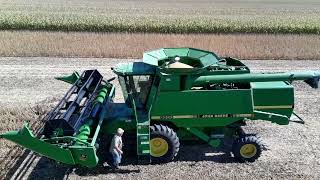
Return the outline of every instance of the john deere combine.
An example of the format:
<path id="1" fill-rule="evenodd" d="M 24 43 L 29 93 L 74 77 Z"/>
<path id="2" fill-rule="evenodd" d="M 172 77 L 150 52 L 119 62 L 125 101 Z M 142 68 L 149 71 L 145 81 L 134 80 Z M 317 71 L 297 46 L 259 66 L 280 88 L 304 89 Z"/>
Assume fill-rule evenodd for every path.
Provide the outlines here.
<path id="1" fill-rule="evenodd" d="M 298 80 L 303 80 L 313 88 L 318 88 L 320 72 L 255 73 L 251 73 L 248 67 L 238 60 L 230 57 L 222 58 L 211 52 L 189 48 L 169 48 L 151 51 L 144 53 L 142 62 L 120 64 L 112 70 L 118 76 L 125 102 L 121 103 L 114 103 L 115 88 L 111 81 L 116 78 L 105 80 L 97 70 L 86 70 L 82 74 L 74 73 L 70 76 L 56 78 L 72 85 L 65 95 L 52 111 L 44 119 L 45 125 L 40 136 L 36 137 L 29 129 L 27 123 L 20 131 L 11 131 L 1 135 L 2 137 L 49 158 L 62 163 L 90 167 L 96 166 L 99 160 L 97 153 L 99 146 L 97 139 L 103 136 L 112 135 L 118 127 L 124 128 L 127 139 L 123 141 L 127 144 L 134 143 L 134 150 L 140 163 L 141 162 L 165 163 L 173 160 L 179 151 L 180 142 L 185 140 L 204 141 L 214 148 L 223 148 L 230 151 L 237 160 L 253 162 L 260 156 L 262 149 L 261 141 L 254 135 L 245 134 L 241 127 L 246 125 L 246 121 L 264 120 L 281 125 L 287 125 L 293 113 L 294 105 L 294 89 L 290 82 Z"/>

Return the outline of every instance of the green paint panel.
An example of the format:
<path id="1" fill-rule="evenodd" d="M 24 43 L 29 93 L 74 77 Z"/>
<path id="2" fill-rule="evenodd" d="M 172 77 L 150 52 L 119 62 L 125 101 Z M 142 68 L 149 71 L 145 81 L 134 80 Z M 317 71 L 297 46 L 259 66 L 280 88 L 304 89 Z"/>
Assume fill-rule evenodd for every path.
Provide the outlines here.
<path id="1" fill-rule="evenodd" d="M 285 89 L 292 88 L 294 87 L 290 84 L 282 81 L 272 81 L 270 82 L 253 82 L 251 83 L 251 87 L 254 89 L 268 89 L 266 90 L 275 89 Z"/>
<path id="2" fill-rule="evenodd" d="M 74 146 L 69 147 L 69 148 L 72 153 L 76 164 L 78 164 L 87 167 L 91 168 L 96 166 L 99 160 L 99 159 L 96 154 L 96 150 L 95 147 Z"/>
<path id="3" fill-rule="evenodd" d="M 257 119 L 261 119 L 273 122 L 274 123 L 276 123 L 280 125 L 288 125 L 289 123 L 289 118 L 287 116 L 278 114 L 271 113 L 267 112 L 259 111 L 254 111 L 255 118 Z"/>
<path id="4" fill-rule="evenodd" d="M 249 114 L 253 112 L 251 90 L 197 90 L 199 91 L 191 90 L 186 91 L 170 92 L 160 92 L 154 104 L 152 109 L 151 116 L 180 115 L 193 115 L 216 114 Z"/>
<path id="5" fill-rule="evenodd" d="M 191 118 L 186 119 L 182 118 L 178 118 L 176 119 L 169 119 L 153 120 L 156 121 L 166 121 L 174 123 L 177 127 L 182 127 L 180 128 L 187 127 L 198 127 L 196 128 L 205 127 L 211 127 L 209 128 L 216 127 L 221 127 L 226 126 L 243 119 L 244 118 L 195 118 L 189 119 Z"/>
<path id="6" fill-rule="evenodd" d="M 74 165 L 75 163 L 71 152 L 67 149 L 62 148 L 43 141 L 35 137 L 29 129 L 27 124 L 25 124 L 23 128 L 19 131 L 11 131 L 1 135 L 0 137 L 11 141 L 37 153 L 41 154 L 41 155 L 57 161 L 60 162 L 71 165 Z"/>
<path id="7" fill-rule="evenodd" d="M 203 131 L 196 128 L 185 128 L 193 134 L 209 144 L 211 146 L 215 148 L 220 146 L 221 140 L 219 139 L 212 139 L 205 133 Z"/>
<path id="8" fill-rule="evenodd" d="M 106 134 L 114 134 L 116 132 L 117 128 L 121 127 L 121 128 L 125 130 L 125 132 L 133 130 L 137 129 L 136 128 L 136 123 L 135 119 L 131 119 L 125 118 L 127 119 L 122 119 L 118 118 L 120 119 L 111 119 L 113 120 L 106 119 L 103 125 L 102 126 L 102 132 Z"/>
<path id="9" fill-rule="evenodd" d="M 176 92 L 180 90 L 180 76 L 163 75 L 161 80 L 160 87 L 162 91 L 174 91 Z"/>
<path id="10" fill-rule="evenodd" d="M 290 118 L 293 110 L 294 102 L 294 91 L 293 86 L 284 82 L 254 82 L 256 83 L 251 83 L 251 84 L 253 91 L 253 97 L 255 109 L 261 111 L 279 114 L 284 115 Z"/>

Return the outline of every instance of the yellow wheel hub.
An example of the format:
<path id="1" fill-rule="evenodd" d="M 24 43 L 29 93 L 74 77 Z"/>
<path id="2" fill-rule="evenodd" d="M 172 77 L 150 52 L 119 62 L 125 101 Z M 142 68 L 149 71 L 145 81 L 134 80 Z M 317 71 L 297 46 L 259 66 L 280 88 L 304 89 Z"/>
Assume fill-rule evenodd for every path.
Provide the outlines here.
<path id="1" fill-rule="evenodd" d="M 243 145 L 240 149 L 240 155 L 245 158 L 251 158 L 255 156 L 257 152 L 257 149 L 255 145 L 253 144 L 247 144 Z"/>
<path id="2" fill-rule="evenodd" d="M 152 138 L 150 142 L 151 156 L 156 157 L 160 157 L 164 155 L 168 152 L 169 146 L 166 140 L 162 138 Z"/>

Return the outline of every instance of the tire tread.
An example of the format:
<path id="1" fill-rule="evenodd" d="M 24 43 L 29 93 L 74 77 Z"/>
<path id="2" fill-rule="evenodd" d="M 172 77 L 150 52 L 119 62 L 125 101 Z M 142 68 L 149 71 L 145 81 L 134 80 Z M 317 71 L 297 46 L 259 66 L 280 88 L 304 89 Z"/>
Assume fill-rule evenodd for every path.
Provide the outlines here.
<path id="1" fill-rule="evenodd" d="M 151 158 L 153 163 L 166 163 L 171 161 L 176 157 L 178 153 L 180 148 L 179 149 L 180 144 L 179 139 L 176 133 L 174 130 L 167 126 L 160 124 L 155 124 L 151 126 L 150 127 L 150 132 L 151 136 L 158 136 L 163 137 L 169 141 L 169 146 L 171 143 L 171 148 L 168 149 L 172 151 L 167 153 L 167 154 L 161 157 L 153 158 Z M 168 154 L 169 153 L 171 154 Z"/>

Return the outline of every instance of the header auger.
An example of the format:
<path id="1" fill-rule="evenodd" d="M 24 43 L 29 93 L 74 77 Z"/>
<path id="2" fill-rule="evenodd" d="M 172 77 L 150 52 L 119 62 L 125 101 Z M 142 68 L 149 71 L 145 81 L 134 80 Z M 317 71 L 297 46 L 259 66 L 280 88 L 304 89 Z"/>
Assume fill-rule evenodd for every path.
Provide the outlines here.
<path id="1" fill-rule="evenodd" d="M 118 77 L 125 102 L 121 103 L 113 102 L 115 87 L 111 82 L 114 78 L 105 81 L 97 70 L 86 70 L 81 75 L 76 72 L 69 76 L 56 78 L 72 85 L 65 95 L 52 111 L 44 118 L 45 124 L 40 137 L 35 137 L 29 129 L 27 123 L 20 131 L 10 131 L 0 136 L 24 147 L 56 161 L 72 165 L 80 165 L 88 167 L 95 167 L 99 160 L 97 153 L 99 146 L 98 138 L 110 135 L 119 127 L 124 128 L 127 139 L 123 140 L 128 144 L 133 144 L 131 151 L 135 152 L 139 163 L 165 163 L 173 160 L 178 153 L 181 141 L 195 140 L 204 141 L 214 148 L 223 148 L 231 153 L 240 161 L 254 162 L 260 156 L 262 149 L 261 140 L 254 135 L 246 135 L 241 127 L 246 125 L 246 121 L 257 120 L 265 120 L 281 125 L 288 125 L 294 109 L 294 88 L 290 82 L 303 80 L 313 88 L 318 88 L 320 76 L 320 72 L 312 71 L 276 73 L 251 73 L 248 67 L 238 60 L 230 57 L 221 58 L 212 52 L 189 48 L 165 48 L 144 53 L 142 62 L 120 64 L 112 70 Z"/>

